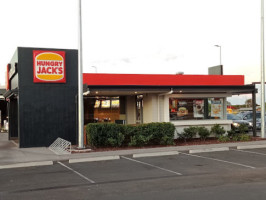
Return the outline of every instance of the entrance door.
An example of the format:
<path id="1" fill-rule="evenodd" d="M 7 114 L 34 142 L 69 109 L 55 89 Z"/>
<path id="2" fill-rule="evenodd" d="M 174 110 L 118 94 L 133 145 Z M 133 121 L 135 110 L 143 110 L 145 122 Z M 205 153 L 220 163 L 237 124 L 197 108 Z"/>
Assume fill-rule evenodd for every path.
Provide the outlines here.
<path id="1" fill-rule="evenodd" d="M 136 124 L 142 124 L 143 122 L 143 95 L 137 95 L 136 98 Z"/>

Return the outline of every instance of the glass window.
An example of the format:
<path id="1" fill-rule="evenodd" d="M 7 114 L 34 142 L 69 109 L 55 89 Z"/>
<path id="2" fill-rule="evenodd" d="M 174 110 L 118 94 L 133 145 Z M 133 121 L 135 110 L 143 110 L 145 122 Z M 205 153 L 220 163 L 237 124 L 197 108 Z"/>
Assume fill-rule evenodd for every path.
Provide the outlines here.
<path id="1" fill-rule="evenodd" d="M 213 119 L 222 119 L 223 117 L 223 99 L 217 98 L 191 99 L 169 98 L 169 102 L 170 120 L 192 120 Z"/>

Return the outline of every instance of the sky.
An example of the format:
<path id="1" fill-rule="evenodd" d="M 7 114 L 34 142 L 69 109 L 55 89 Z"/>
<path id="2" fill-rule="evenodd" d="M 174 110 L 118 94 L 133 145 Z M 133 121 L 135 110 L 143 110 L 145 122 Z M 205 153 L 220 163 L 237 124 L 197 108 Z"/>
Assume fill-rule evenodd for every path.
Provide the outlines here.
<path id="1" fill-rule="evenodd" d="M 109 73 L 162 74 L 174 74 L 178 72 L 184 72 L 184 74 L 208 74 L 208 67 L 220 65 L 220 52 L 225 75 L 245 75 L 245 84 L 260 82 L 260 0 L 82 0 L 83 73 Z M 9 62 L 17 47 L 34 47 L 78 49 L 78 0 L 0 0 L 0 84 L 4 86 L 6 66 Z M 240 102 L 245 101 L 247 96 L 236 98 Z M 222 49 L 214 46 L 219 44 Z"/>

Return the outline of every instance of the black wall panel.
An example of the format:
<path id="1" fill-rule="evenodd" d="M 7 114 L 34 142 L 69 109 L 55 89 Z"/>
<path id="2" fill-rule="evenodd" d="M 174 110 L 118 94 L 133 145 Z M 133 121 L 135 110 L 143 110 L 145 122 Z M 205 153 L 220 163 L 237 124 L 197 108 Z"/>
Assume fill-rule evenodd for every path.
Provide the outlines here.
<path id="1" fill-rule="evenodd" d="M 66 63 L 66 83 L 33 83 L 33 50 L 48 50 L 39 48 L 26 48 L 18 47 L 18 66 L 19 88 L 19 133 L 20 147 L 31 147 L 48 146 L 56 139 L 60 137 L 69 141 L 73 144 L 77 144 L 77 131 L 76 127 L 77 123 L 76 115 L 77 109 L 76 95 L 78 94 L 78 54 L 77 50 L 49 49 L 49 50 L 58 51 L 65 51 Z"/>

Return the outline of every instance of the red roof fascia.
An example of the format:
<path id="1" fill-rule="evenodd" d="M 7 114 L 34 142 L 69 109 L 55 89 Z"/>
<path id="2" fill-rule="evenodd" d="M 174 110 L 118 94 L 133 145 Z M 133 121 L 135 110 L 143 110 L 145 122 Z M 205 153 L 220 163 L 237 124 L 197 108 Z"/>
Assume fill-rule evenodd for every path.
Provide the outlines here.
<path id="1" fill-rule="evenodd" d="M 101 86 L 229 86 L 244 85 L 244 75 L 180 75 L 158 74 L 113 74 L 87 73 L 83 73 L 83 83 L 88 85 Z"/>

